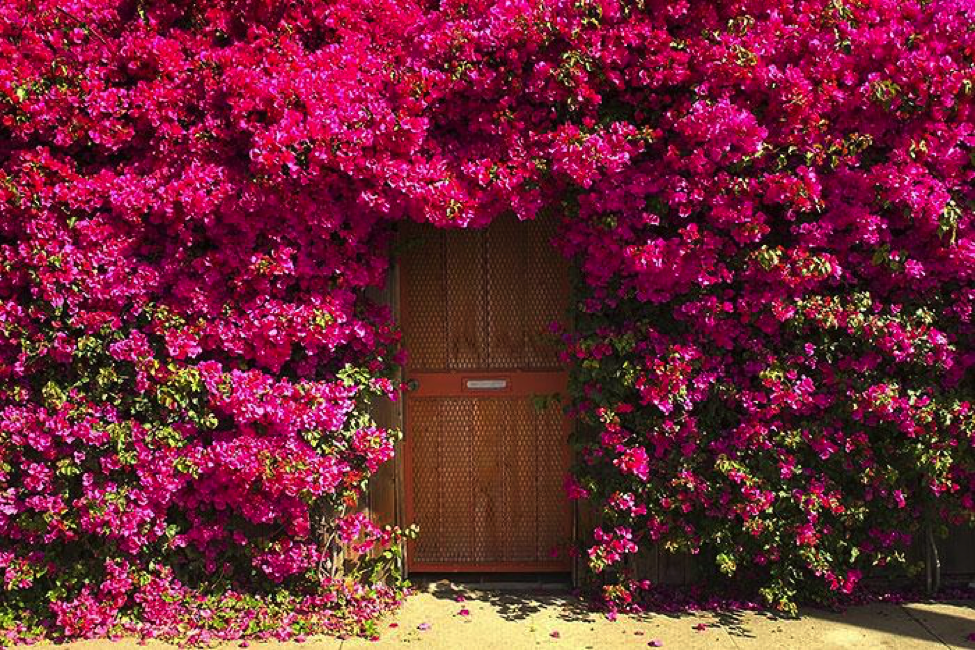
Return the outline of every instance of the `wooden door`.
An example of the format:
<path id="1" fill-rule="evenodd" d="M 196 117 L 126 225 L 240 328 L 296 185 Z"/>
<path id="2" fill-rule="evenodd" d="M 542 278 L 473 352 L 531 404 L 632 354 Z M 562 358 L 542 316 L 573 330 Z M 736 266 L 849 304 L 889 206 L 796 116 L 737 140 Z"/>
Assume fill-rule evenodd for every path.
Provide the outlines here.
<path id="1" fill-rule="evenodd" d="M 568 299 L 568 267 L 550 243 L 555 228 L 551 218 L 521 223 L 512 217 L 500 219 L 484 230 L 442 230 L 410 224 L 402 230 L 401 319 L 408 360 L 404 378 L 410 387 L 405 400 L 405 475 L 407 520 L 420 526 L 419 538 L 408 549 L 408 566 L 412 572 L 519 572 L 569 571 L 565 548 L 571 534 L 571 514 L 561 485 L 568 465 L 567 422 L 559 400 L 566 390 L 567 374 L 556 356 L 558 348 L 549 331 L 550 322 L 564 320 Z"/>

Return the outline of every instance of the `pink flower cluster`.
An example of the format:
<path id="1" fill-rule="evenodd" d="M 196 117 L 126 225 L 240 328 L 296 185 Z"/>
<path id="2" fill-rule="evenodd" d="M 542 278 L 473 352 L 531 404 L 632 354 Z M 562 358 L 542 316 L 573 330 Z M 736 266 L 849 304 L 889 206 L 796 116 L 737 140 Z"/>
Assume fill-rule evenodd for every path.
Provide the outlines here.
<path id="1" fill-rule="evenodd" d="M 155 573 L 140 572 L 128 566 L 110 562 L 106 566 L 108 577 L 96 593 L 87 586 L 71 600 L 55 600 L 51 605 L 57 627 L 65 638 L 117 637 L 122 635 L 137 636 L 141 639 L 180 640 L 193 645 L 206 646 L 223 641 L 252 638 L 260 640 L 301 641 L 307 635 L 318 634 L 374 636 L 374 621 L 399 603 L 399 596 L 392 588 L 377 585 L 369 587 L 346 581 L 322 580 L 314 595 L 261 598 L 231 590 L 215 596 L 206 596 L 181 584 L 167 568 Z M 129 605 L 138 608 L 140 615 L 136 621 L 118 615 Z M 14 632 L 6 634 L 9 641 L 31 640 Z"/>

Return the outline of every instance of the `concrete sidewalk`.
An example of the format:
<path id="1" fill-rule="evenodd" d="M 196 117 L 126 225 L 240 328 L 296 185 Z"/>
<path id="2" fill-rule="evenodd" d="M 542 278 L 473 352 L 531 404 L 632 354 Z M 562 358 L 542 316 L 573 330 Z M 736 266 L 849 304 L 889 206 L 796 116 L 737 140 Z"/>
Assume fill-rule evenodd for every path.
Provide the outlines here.
<path id="1" fill-rule="evenodd" d="M 758 613 L 619 616 L 617 622 L 587 610 L 578 600 L 558 592 L 473 589 L 437 583 L 410 597 L 400 612 L 380 624 L 382 635 L 379 641 L 326 639 L 314 638 L 302 644 L 250 643 L 251 650 L 281 650 L 275 646 L 287 645 L 289 650 L 342 650 L 390 648 L 461 650 L 584 649 L 661 647 L 686 649 L 705 648 L 750 648 L 777 649 L 862 648 L 920 649 L 925 648 L 975 648 L 967 636 L 975 631 L 975 603 L 894 605 L 878 604 L 856 607 L 841 613 L 806 610 L 800 619 L 776 619 Z M 148 650 L 134 641 L 124 640 L 117 643 L 85 642 L 71 644 L 71 650 Z M 171 646 L 150 642 L 148 647 L 162 650 Z M 225 649 L 238 648 L 238 644 L 226 644 Z"/>
<path id="2" fill-rule="evenodd" d="M 656 641 L 669 648 L 795 648 L 806 650 L 817 648 L 975 648 L 966 637 L 975 631 L 975 603 L 955 604 L 867 605 L 841 613 L 807 610 L 800 619 L 775 619 L 759 613 L 620 616 L 616 621 L 608 621 L 604 615 L 588 611 L 577 599 L 555 593 L 453 589 L 439 583 L 410 598 L 392 622 L 396 627 L 385 626 L 379 647 L 405 646 L 430 649 L 513 650 L 536 648 L 594 649 L 611 648 L 646 648 Z M 358 639 L 343 642 L 341 649 L 375 648 L 378 644 Z M 465 602 L 456 602 L 456 595 L 463 595 Z"/>

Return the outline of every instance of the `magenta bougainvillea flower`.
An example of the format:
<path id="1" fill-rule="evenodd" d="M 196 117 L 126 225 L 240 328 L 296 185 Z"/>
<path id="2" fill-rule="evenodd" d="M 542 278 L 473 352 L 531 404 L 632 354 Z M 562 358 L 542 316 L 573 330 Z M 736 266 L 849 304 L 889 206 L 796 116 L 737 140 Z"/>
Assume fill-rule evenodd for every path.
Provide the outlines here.
<path id="1" fill-rule="evenodd" d="M 633 607 L 651 588 L 626 574 L 626 559 L 655 542 L 696 556 L 777 608 L 792 610 L 798 598 L 853 593 L 871 568 L 899 564 L 929 522 L 970 523 L 975 512 L 975 276 L 975 37 L 972 0 L 491 1 L 227 0 L 9 0 L 0 6 L 0 566 L 5 594 L 0 620 L 17 621 L 8 638 L 106 636 L 127 630 L 197 643 L 249 636 L 279 639 L 316 631 L 372 635 L 372 620 L 399 598 L 386 584 L 334 580 L 337 545 L 362 558 L 403 538 L 355 512 L 366 481 L 392 455 L 397 435 L 369 419 L 369 399 L 396 394 L 392 373 L 404 357 L 390 312 L 367 297 L 385 282 L 391 231 L 404 219 L 447 227 L 481 227 L 506 211 L 531 220 L 543 210 L 559 214 L 557 246 L 578 268 L 573 331 L 559 332 L 570 367 L 576 462 L 565 491 L 599 509 L 601 524 L 578 550 L 602 582 L 608 609 Z"/>

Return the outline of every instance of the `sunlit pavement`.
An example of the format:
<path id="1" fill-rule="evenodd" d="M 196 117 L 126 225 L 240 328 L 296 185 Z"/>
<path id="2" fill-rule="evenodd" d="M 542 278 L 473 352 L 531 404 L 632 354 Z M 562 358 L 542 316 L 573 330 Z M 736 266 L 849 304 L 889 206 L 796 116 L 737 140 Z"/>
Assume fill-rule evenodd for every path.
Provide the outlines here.
<path id="1" fill-rule="evenodd" d="M 874 604 L 852 608 L 841 613 L 806 609 L 799 619 L 779 619 L 756 613 L 702 613 L 698 614 L 622 616 L 612 622 L 601 614 L 590 612 L 575 598 L 549 591 L 473 590 L 440 583 L 410 597 L 402 609 L 379 625 L 381 636 L 378 640 L 313 638 L 302 644 L 250 643 L 251 650 L 267 646 L 288 645 L 294 648 L 353 650 L 358 648 L 397 647 L 473 650 L 544 648 L 586 649 L 659 647 L 688 649 L 701 648 L 795 648 L 805 650 L 820 648 L 975 648 L 975 643 L 966 638 L 975 631 L 975 603 Z M 163 646 L 154 642 L 139 647 L 133 639 L 116 642 L 93 641 L 71 644 L 71 650 L 131 650 Z M 223 648 L 236 648 L 239 644 L 226 644 Z"/>

